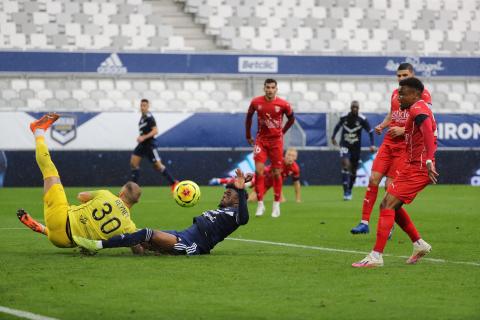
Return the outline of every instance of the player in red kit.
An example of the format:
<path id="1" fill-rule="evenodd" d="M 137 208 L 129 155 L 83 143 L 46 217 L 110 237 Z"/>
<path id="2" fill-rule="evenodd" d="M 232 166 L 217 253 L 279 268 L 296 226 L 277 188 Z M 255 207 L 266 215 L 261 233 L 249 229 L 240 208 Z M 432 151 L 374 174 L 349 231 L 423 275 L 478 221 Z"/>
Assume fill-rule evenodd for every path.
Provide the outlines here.
<path id="1" fill-rule="evenodd" d="M 389 233 L 395 222 L 407 233 L 413 243 L 413 254 L 405 261 L 409 264 L 414 264 L 422 257 L 431 251 L 431 246 L 421 238 L 415 226 L 402 205 L 411 203 L 419 192 L 425 188 L 428 184 L 437 182 L 438 173 L 436 172 L 434 155 L 436 150 L 436 134 L 437 126 L 432 111 L 426 102 L 422 100 L 422 94 L 424 87 L 421 81 L 416 78 L 408 78 L 401 81 L 398 96 L 401 110 L 409 110 L 409 115 L 405 124 L 405 141 L 406 145 L 405 162 L 400 172 L 388 187 L 387 192 L 380 206 L 380 216 L 377 228 L 377 236 L 374 248 L 363 260 L 352 264 L 353 267 L 374 267 L 383 266 L 383 260 L 382 256 L 388 237 Z"/>
<path id="2" fill-rule="evenodd" d="M 391 108 L 384 121 L 375 127 L 375 132 L 380 135 L 383 130 L 388 127 L 388 130 L 374 160 L 367 190 L 363 202 L 361 222 L 355 227 L 351 229 L 351 234 L 356 234 L 369 233 L 369 224 L 370 218 L 378 193 L 378 187 L 383 177 L 386 176 L 386 188 L 391 183 L 398 173 L 404 162 L 405 149 L 404 140 L 405 123 L 410 111 L 400 109 L 400 104 L 398 100 L 398 89 L 394 89 L 391 98 Z M 399 82 L 404 79 L 414 77 L 414 71 L 413 66 L 409 63 L 401 63 L 397 69 L 397 78 Z M 431 97 L 429 91 L 425 89 L 422 93 L 422 100 L 431 105 Z"/>
<path id="3" fill-rule="evenodd" d="M 293 184 L 295 193 L 295 199 L 297 203 L 301 202 L 301 196 L 300 189 L 301 191 L 300 176 L 300 167 L 296 161 L 298 156 L 298 151 L 294 148 L 290 148 L 285 152 L 284 161 L 281 174 L 284 182 L 288 177 L 292 177 Z M 264 172 L 265 177 L 264 182 L 264 194 L 272 187 L 273 183 L 272 169 L 271 166 L 266 166 Z M 228 185 L 233 183 L 235 179 L 234 177 L 228 177 L 224 178 L 212 178 L 209 183 L 209 185 Z M 245 183 L 245 187 L 254 187 L 256 182 L 255 174 L 251 180 Z M 255 190 L 249 194 L 248 201 L 257 201 L 258 199 Z M 285 201 L 282 194 L 281 196 L 281 202 Z"/>
<path id="4" fill-rule="evenodd" d="M 280 217 L 280 200 L 283 183 L 281 173 L 283 162 L 283 136 L 293 124 L 295 120 L 292 108 L 288 102 L 276 96 L 278 90 L 276 80 L 272 79 L 266 79 L 264 83 L 264 91 L 265 95 L 253 98 L 249 107 L 246 118 L 246 138 L 249 144 L 254 146 L 254 154 L 256 178 L 255 189 L 258 199 L 258 204 L 256 212 L 256 216 L 263 215 L 265 208 L 263 200 L 264 191 L 264 175 L 265 163 L 268 157 L 271 163 L 273 180 L 274 200 L 272 210 L 272 217 Z M 252 119 L 255 112 L 257 112 L 258 126 L 258 130 L 255 141 L 251 136 L 251 131 Z M 282 128 L 284 114 L 289 119 Z"/>

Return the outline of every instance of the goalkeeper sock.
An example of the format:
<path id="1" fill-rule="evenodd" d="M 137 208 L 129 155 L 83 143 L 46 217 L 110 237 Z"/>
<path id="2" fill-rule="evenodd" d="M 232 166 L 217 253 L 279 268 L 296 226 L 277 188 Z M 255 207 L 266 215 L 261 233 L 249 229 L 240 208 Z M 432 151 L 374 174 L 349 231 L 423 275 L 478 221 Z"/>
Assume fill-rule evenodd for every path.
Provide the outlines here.
<path id="1" fill-rule="evenodd" d="M 39 167 L 44 179 L 51 177 L 59 177 L 59 174 L 55 166 L 52 161 L 43 135 L 39 135 L 35 137 L 36 145 L 36 161 Z M 37 129 L 34 134 L 38 134 L 36 133 L 42 129 Z"/>

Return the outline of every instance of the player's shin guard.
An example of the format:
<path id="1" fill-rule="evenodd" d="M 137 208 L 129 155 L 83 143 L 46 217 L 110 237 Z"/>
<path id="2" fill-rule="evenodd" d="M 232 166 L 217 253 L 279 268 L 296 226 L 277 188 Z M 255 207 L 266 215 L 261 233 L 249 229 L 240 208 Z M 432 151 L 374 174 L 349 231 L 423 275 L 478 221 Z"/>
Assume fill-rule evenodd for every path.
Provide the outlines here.
<path id="1" fill-rule="evenodd" d="M 140 173 L 140 169 L 138 168 L 134 168 L 136 169 L 131 169 L 130 181 L 137 183 L 138 183 Z"/>
<path id="2" fill-rule="evenodd" d="M 151 238 L 153 233 L 152 229 L 145 228 L 130 234 L 124 234 L 115 236 L 106 240 L 102 240 L 102 248 L 130 247 L 134 246 L 143 242 L 148 242 Z"/>
<path id="3" fill-rule="evenodd" d="M 395 218 L 395 222 L 401 227 L 403 231 L 407 233 L 413 243 L 417 241 L 421 238 L 416 228 L 405 209 L 401 207 L 400 209 L 396 210 Z"/>
<path id="4" fill-rule="evenodd" d="M 274 197 L 274 201 L 279 202 L 281 197 L 282 192 L 283 180 L 281 175 L 276 176 L 275 174 L 273 177 L 273 183 Z"/>
<path id="5" fill-rule="evenodd" d="M 350 182 L 350 176 L 351 176 L 350 172 L 346 169 L 342 169 L 341 174 L 342 172 L 342 182 L 343 186 L 344 194 L 347 194 L 349 190 Z"/>
<path id="6" fill-rule="evenodd" d="M 265 180 L 265 176 L 257 173 L 256 176 L 255 189 L 255 193 L 256 191 L 258 201 L 263 201 L 263 197 L 265 192 L 265 185 L 264 187 Z"/>
<path id="7" fill-rule="evenodd" d="M 379 220 L 377 228 L 377 236 L 375 245 L 373 250 L 380 253 L 383 253 L 385 246 L 387 242 L 390 231 L 393 227 L 395 216 L 395 209 L 380 209 L 380 215 Z"/>
<path id="8" fill-rule="evenodd" d="M 43 136 L 39 136 L 35 138 L 36 142 L 36 161 L 42 173 L 44 179 L 51 177 L 59 177 L 59 174 L 56 168 L 51 159 L 45 140 Z"/>
<path id="9" fill-rule="evenodd" d="M 375 204 L 378 192 L 378 186 L 368 185 L 367 189 L 363 203 L 362 212 L 362 220 L 369 221 L 370 219 L 371 213 Z"/>
<path id="10" fill-rule="evenodd" d="M 167 179 L 170 185 L 173 185 L 175 183 L 175 179 L 173 177 L 169 172 L 167 168 L 165 167 L 163 171 L 161 171 L 162 175 Z"/>

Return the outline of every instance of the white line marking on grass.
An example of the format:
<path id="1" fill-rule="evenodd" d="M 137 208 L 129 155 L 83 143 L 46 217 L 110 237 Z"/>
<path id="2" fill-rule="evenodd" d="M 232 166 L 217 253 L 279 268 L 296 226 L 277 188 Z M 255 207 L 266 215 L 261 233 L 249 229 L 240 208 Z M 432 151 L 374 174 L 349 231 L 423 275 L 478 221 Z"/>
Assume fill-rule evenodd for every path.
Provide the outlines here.
<path id="1" fill-rule="evenodd" d="M 20 310 L 13 309 L 1 306 L 0 307 L 0 313 L 4 313 L 16 316 L 21 318 L 35 320 L 58 320 L 57 318 L 53 318 L 40 315 Z"/>
<path id="2" fill-rule="evenodd" d="M 32 230 L 27 227 L 1 227 L 0 230 Z"/>
<path id="3" fill-rule="evenodd" d="M 330 252 L 348 253 L 359 254 L 368 254 L 368 252 L 353 250 L 339 249 L 323 247 L 296 244 L 288 243 L 259 240 L 248 239 L 234 238 L 228 237 L 227 240 L 231 240 L 245 242 L 264 244 L 279 246 L 289 247 L 294 248 L 298 248 L 314 250 Z M 472 262 L 458 261 L 454 261 L 442 259 L 428 258 L 422 258 L 422 260 L 431 261 L 429 262 L 445 263 L 460 264 L 465 265 L 480 266 L 480 263 Z M 389 254 L 383 254 L 386 256 L 397 258 L 405 259 L 410 258 L 407 256 L 397 256 Z"/>

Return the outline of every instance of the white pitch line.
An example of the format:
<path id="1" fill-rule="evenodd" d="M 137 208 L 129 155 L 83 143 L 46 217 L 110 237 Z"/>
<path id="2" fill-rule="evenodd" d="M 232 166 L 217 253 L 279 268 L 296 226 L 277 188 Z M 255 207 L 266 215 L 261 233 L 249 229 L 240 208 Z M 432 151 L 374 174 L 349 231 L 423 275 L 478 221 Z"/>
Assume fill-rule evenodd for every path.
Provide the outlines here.
<path id="1" fill-rule="evenodd" d="M 0 230 L 32 230 L 27 227 L 1 227 Z"/>
<path id="2" fill-rule="evenodd" d="M 48 317 L 20 310 L 8 308 L 9 307 L 0 306 L 0 313 L 4 313 L 16 316 L 21 318 L 35 320 L 59 320 L 56 318 Z"/>
<path id="3" fill-rule="evenodd" d="M 248 239 L 234 238 L 228 237 L 227 240 L 231 240 L 245 242 L 264 244 L 287 247 L 307 249 L 314 250 L 330 252 L 348 253 L 359 254 L 368 254 L 368 252 L 353 250 L 339 249 L 323 247 L 296 244 L 288 243 L 259 240 Z M 422 258 L 422 260 L 431 261 L 429 262 L 445 263 L 460 264 L 465 265 L 480 266 L 480 263 L 472 262 L 458 261 L 454 261 L 442 259 L 428 258 Z M 410 257 L 404 256 L 397 256 L 389 254 L 383 254 L 386 256 L 397 258 L 406 259 Z"/>

